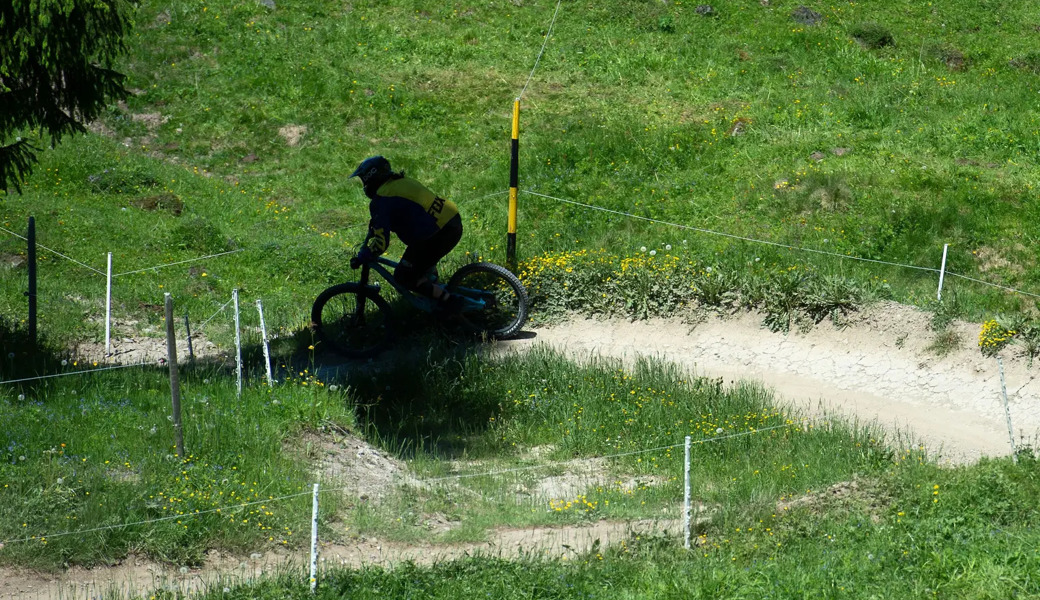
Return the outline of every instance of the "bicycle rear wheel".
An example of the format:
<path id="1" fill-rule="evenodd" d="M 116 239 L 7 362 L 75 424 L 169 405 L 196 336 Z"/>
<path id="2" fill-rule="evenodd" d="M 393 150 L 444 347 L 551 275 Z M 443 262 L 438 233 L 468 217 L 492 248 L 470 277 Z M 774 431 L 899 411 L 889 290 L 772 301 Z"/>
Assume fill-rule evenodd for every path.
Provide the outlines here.
<path id="1" fill-rule="evenodd" d="M 376 292 L 355 283 L 345 283 L 330 287 L 319 294 L 313 305 L 311 314 L 312 326 L 318 337 L 320 345 L 348 358 L 368 358 L 376 355 L 390 346 L 395 334 L 392 310 L 388 303 Z"/>
<path id="2" fill-rule="evenodd" d="M 518 333 L 526 320 L 528 307 L 528 300 L 526 289 L 515 275 L 503 267 L 492 263 L 473 263 L 462 266 L 449 280 L 447 288 L 450 293 L 463 296 L 479 304 L 481 308 L 463 309 L 459 316 L 469 329 L 477 333 L 500 339 L 506 339 Z"/>

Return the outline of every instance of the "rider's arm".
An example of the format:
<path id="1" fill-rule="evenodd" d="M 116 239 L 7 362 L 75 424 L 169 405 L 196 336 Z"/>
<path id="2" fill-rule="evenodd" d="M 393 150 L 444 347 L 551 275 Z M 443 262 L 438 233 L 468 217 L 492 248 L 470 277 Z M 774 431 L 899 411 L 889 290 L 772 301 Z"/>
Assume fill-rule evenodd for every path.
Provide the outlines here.
<path id="1" fill-rule="evenodd" d="M 370 207 L 371 218 L 367 236 L 359 256 L 365 259 L 369 259 L 379 256 L 385 252 L 390 242 L 390 222 L 389 215 L 378 206 L 376 202 L 371 202 Z"/>

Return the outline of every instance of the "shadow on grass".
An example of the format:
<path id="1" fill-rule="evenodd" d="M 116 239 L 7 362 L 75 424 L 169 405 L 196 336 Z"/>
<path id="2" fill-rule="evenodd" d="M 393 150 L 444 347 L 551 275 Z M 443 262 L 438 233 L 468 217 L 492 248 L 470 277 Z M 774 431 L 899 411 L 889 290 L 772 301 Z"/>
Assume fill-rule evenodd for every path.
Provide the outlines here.
<path id="1" fill-rule="evenodd" d="M 274 341 L 271 349 L 274 376 L 277 381 L 298 380 L 318 385 L 348 387 L 356 404 L 357 418 L 369 440 L 400 456 L 411 457 L 423 452 L 449 457 L 474 451 L 470 444 L 485 431 L 497 410 L 499 399 L 490 397 L 474 380 L 481 356 L 488 352 L 489 346 L 451 321 L 437 321 L 422 313 L 400 314 L 398 336 L 392 348 L 370 359 L 349 359 L 329 351 L 323 351 L 309 328 L 302 328 L 289 337 Z M 264 371 L 262 346 L 243 348 L 244 359 L 252 371 Z M 528 340 L 536 335 L 528 330 L 516 337 Z"/>
<path id="2" fill-rule="evenodd" d="M 69 351 L 54 346 L 46 337 L 41 335 L 34 341 L 26 328 L 18 326 L 5 318 L 0 317 L 0 384 L 16 389 L 21 393 L 37 395 L 49 388 L 49 380 L 38 378 L 67 370 L 71 362 Z"/>

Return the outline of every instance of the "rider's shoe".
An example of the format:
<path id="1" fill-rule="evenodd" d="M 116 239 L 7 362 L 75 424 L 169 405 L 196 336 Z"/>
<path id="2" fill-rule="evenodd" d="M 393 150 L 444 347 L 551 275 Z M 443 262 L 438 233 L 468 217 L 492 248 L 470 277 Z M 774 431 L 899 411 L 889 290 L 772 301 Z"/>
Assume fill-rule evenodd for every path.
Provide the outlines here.
<path id="1" fill-rule="evenodd" d="M 463 297 L 456 294 L 452 294 L 448 298 L 440 300 L 436 306 L 436 310 L 440 314 L 447 316 L 459 314 L 463 309 L 465 305 L 465 300 Z"/>

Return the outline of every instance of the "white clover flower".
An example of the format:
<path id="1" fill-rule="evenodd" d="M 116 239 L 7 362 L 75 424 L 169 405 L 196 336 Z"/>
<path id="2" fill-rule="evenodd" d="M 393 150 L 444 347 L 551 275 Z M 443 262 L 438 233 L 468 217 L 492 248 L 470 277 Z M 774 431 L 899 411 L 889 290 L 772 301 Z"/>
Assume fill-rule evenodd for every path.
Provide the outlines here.
<path id="1" fill-rule="evenodd" d="M 666 244 L 665 246 L 665 250 L 668 251 L 669 251 L 672 249 L 672 245 L 670 244 Z"/>
<path id="2" fill-rule="evenodd" d="M 724 431 L 724 429 L 720 427 L 716 429 L 716 433 L 719 434 L 723 433 Z"/>
<path id="3" fill-rule="evenodd" d="M 649 253 L 650 256 L 656 256 L 656 250 L 651 250 Z"/>
<path id="4" fill-rule="evenodd" d="M 68 361 L 64 359 L 61 361 L 61 365 L 63 366 L 67 366 L 68 362 Z"/>
<path id="5" fill-rule="evenodd" d="M 647 250 L 646 246 L 642 246 L 640 249 L 640 252 L 646 252 Z M 10 356 L 13 357 L 13 354 Z"/>
<path id="6" fill-rule="evenodd" d="M 17 398 L 18 398 L 19 401 L 24 401 L 25 397 L 25 395 L 23 394 L 19 394 Z"/>
<path id="7" fill-rule="evenodd" d="M 711 273 L 713 270 L 713 268 L 709 266 L 705 269 L 707 273 Z"/>

